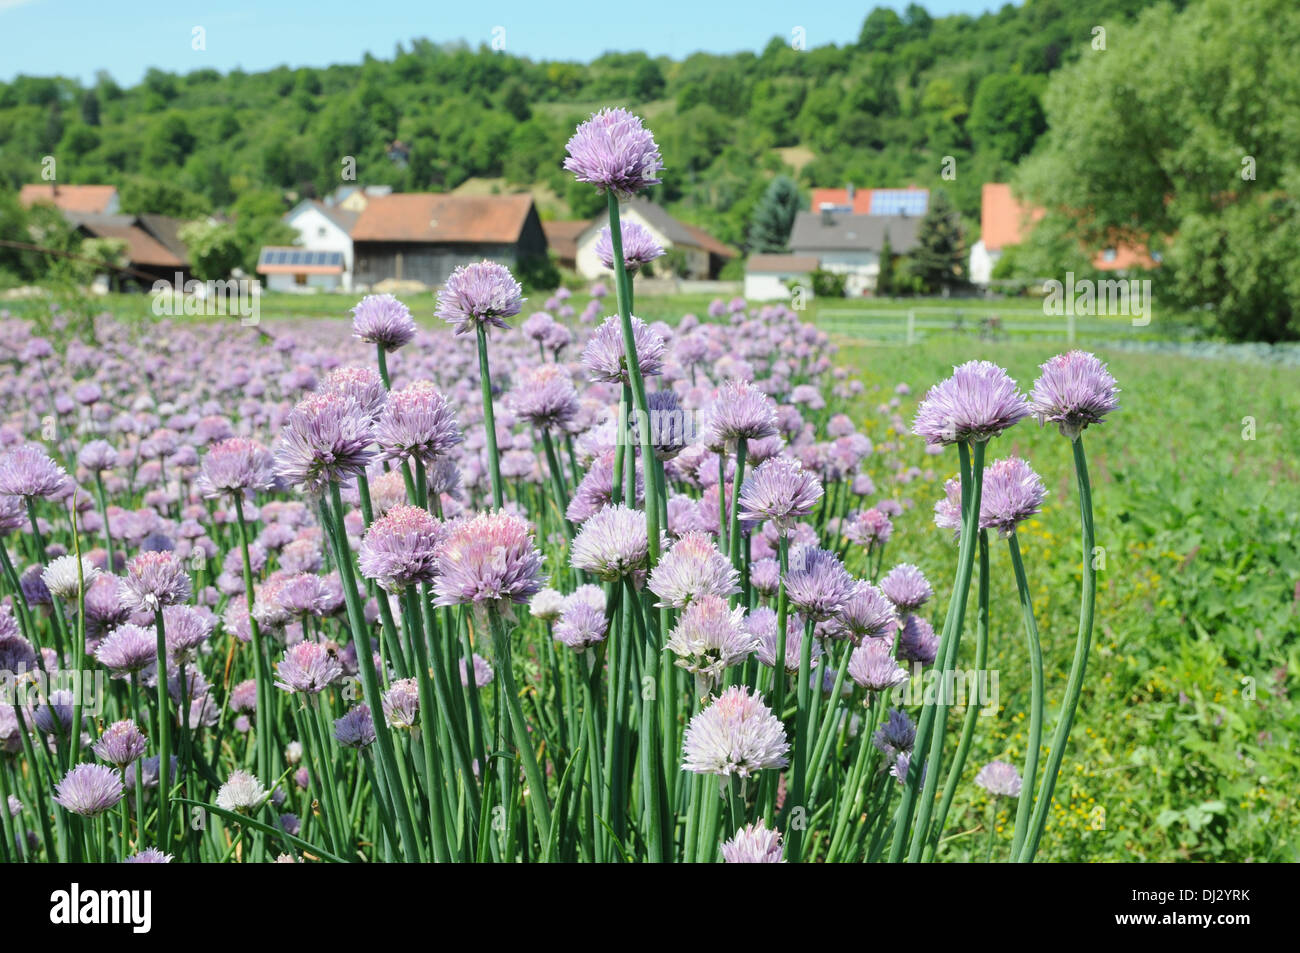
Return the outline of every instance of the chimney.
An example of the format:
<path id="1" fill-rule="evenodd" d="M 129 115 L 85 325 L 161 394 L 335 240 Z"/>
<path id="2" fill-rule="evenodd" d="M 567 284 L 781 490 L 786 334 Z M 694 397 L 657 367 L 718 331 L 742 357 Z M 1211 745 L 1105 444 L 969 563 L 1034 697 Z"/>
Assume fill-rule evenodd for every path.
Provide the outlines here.
<path id="1" fill-rule="evenodd" d="M 823 226 L 829 227 L 834 225 L 833 207 L 829 205 L 823 205 L 821 209 L 821 222 Z"/>
<path id="2" fill-rule="evenodd" d="M 846 188 L 847 196 L 847 202 L 851 210 L 854 208 L 855 188 L 852 182 L 848 183 Z"/>

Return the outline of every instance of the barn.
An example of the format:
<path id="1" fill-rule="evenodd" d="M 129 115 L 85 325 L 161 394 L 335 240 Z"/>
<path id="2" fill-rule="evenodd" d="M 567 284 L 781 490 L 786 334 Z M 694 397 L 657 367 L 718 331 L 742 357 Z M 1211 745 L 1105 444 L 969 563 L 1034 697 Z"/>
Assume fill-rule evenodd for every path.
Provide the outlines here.
<path id="1" fill-rule="evenodd" d="M 486 258 L 517 268 L 523 261 L 547 255 L 547 240 L 532 198 L 527 195 L 471 196 L 419 193 L 403 193 L 372 198 L 362 210 L 352 230 L 355 288 L 373 289 L 382 282 L 415 283 L 431 288 L 441 285 L 456 267 Z"/>

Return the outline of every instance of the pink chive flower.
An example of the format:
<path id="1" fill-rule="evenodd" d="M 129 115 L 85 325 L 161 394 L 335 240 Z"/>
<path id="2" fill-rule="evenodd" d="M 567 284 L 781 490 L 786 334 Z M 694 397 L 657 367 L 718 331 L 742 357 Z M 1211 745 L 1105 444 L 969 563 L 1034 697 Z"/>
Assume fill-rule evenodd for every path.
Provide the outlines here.
<path id="1" fill-rule="evenodd" d="M 622 243 L 622 251 L 626 270 L 630 273 L 634 273 L 643 265 L 663 255 L 664 249 L 647 229 L 633 221 L 621 221 L 620 228 Z M 599 231 L 595 251 L 606 269 L 614 270 L 614 254 L 612 244 L 612 234 L 608 225 Z"/>
<path id="2" fill-rule="evenodd" d="M 434 584 L 438 605 L 482 604 L 504 602 L 525 603 L 542 588 L 545 579 L 541 573 L 543 557 L 536 547 L 530 527 L 522 517 L 502 511 L 484 513 L 450 524 L 438 548 L 437 555 L 438 576 Z"/>
<path id="3" fill-rule="evenodd" d="M 497 262 L 484 261 L 456 267 L 438 293 L 435 315 L 455 327 L 455 334 L 467 333 L 480 325 L 492 325 L 502 329 L 510 328 L 504 319 L 519 314 L 523 300 L 521 286 L 506 267 Z"/>
<path id="4" fill-rule="evenodd" d="M 727 689 L 709 705 L 692 718 L 685 731 L 683 749 L 685 770 L 700 774 L 713 774 L 725 779 L 733 775 L 745 779 L 762 769 L 784 767 L 788 762 L 787 756 L 790 746 L 782 723 L 758 695 L 750 695 L 748 686 L 738 685 Z"/>
<path id="5" fill-rule="evenodd" d="M 733 838 L 722 844 L 721 849 L 722 856 L 725 863 L 785 863 L 780 832 L 766 828 L 765 823 L 761 821 L 756 824 L 749 824 L 738 830 Z"/>
<path id="6" fill-rule="evenodd" d="M 970 361 L 955 368 L 952 376 L 931 387 L 918 407 L 912 431 L 932 445 L 947 445 L 961 441 L 980 442 L 989 440 L 1030 414 L 1030 409 L 1014 381 L 1004 369 L 988 361 Z"/>
<path id="7" fill-rule="evenodd" d="M 392 352 L 408 343 L 416 334 L 416 326 L 406 305 L 390 294 L 377 294 L 364 297 L 352 310 L 354 336 L 363 341 L 381 346 L 385 351 Z"/>
<path id="8" fill-rule="evenodd" d="M 564 169 L 573 173 L 578 181 L 595 185 L 600 192 L 611 192 L 620 197 L 628 197 L 662 181 L 657 176 L 663 168 L 662 158 L 653 136 L 637 116 L 621 108 L 599 110 L 587 121 L 579 125 L 567 144 L 567 156 L 563 164 Z"/>
<path id="9" fill-rule="evenodd" d="M 1049 422 L 1057 423 L 1062 434 L 1074 441 L 1088 425 L 1101 423 L 1106 416 L 1119 408 L 1117 397 L 1119 391 L 1115 379 L 1109 372 L 1106 365 L 1093 354 L 1078 349 L 1054 357 L 1040 366 L 1041 374 L 1034 384 L 1030 395 L 1029 408 L 1042 426 Z"/>

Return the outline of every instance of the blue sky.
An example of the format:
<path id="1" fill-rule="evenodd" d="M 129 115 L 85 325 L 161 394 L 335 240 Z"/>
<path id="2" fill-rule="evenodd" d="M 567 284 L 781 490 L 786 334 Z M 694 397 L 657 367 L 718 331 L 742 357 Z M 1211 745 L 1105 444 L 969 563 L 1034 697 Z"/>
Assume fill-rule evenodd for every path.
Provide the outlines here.
<path id="1" fill-rule="evenodd" d="M 637 50 L 679 58 L 696 51 L 723 52 L 761 49 L 774 34 L 789 38 L 794 27 L 803 27 L 809 47 L 853 41 L 867 12 L 875 1 L 819 0 L 803 4 L 782 0 L 661 0 L 651 4 L 610 4 L 610 21 L 602 24 L 592 15 L 601 5 L 550 0 L 493 0 L 452 3 L 423 0 L 311 0 L 210 0 L 201 3 L 167 0 L 0 0 L 0 79 L 9 80 L 18 74 L 75 76 L 89 82 L 98 70 L 106 69 L 122 84 L 136 83 L 150 65 L 179 73 L 201 68 L 261 70 L 284 64 L 296 67 L 358 62 L 366 52 L 389 59 L 397 43 L 424 36 L 436 41 L 492 42 L 494 28 L 504 28 L 505 49 L 529 57 L 587 61 L 608 50 Z M 953 12 L 977 13 L 1003 5 L 989 0 L 933 0 L 923 4 L 934 15 Z M 207 49 L 193 50 L 194 27 L 203 27 Z M 887 4 L 901 10 L 907 4 Z"/>

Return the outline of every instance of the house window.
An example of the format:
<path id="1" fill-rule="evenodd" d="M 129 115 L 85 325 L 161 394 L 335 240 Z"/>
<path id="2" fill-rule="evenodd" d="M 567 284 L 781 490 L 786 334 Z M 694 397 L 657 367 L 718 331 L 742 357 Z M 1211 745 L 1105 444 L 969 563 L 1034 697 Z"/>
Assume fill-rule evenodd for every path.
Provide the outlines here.
<path id="1" fill-rule="evenodd" d="M 318 228 L 318 237 L 322 237 L 322 238 L 326 236 L 327 230 L 323 225 Z"/>
<path id="2" fill-rule="evenodd" d="M 307 275 L 304 273 L 296 273 L 294 276 L 295 285 L 300 286 L 305 286 L 307 283 Z"/>
<path id="3" fill-rule="evenodd" d="M 1112 248 L 1104 250 L 1103 255 L 1103 260 L 1108 263 L 1116 261 L 1117 254 L 1116 250 Z"/>

